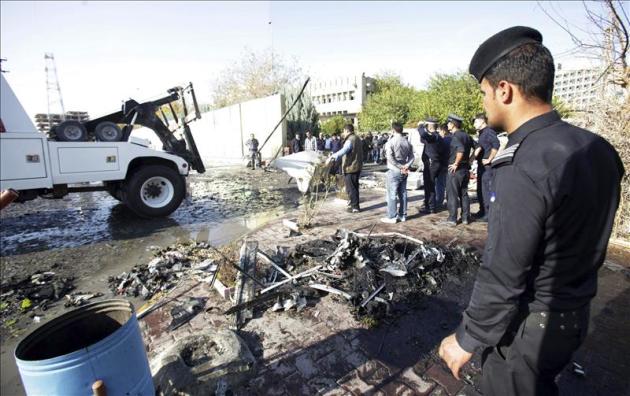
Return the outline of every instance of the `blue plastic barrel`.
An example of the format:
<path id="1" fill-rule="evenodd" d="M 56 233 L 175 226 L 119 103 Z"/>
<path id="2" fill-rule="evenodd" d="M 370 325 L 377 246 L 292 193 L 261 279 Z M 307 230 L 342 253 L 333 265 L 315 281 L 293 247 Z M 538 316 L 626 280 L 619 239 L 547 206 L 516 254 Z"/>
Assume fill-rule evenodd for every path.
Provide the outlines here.
<path id="1" fill-rule="evenodd" d="M 15 349 L 15 358 L 27 395 L 92 395 L 92 384 L 98 380 L 103 380 L 108 395 L 154 395 L 155 393 L 146 353 L 133 305 L 125 300 L 114 299 L 89 304 L 62 315 L 41 326 L 23 339 Z"/>

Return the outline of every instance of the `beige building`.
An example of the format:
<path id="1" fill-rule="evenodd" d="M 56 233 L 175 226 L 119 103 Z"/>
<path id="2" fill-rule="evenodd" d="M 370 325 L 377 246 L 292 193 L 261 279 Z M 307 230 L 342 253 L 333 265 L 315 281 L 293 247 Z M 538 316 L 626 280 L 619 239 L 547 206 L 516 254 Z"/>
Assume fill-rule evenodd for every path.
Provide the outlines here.
<path id="1" fill-rule="evenodd" d="M 325 80 L 315 81 L 310 87 L 310 95 L 318 113 L 322 121 L 334 116 L 340 115 L 346 118 L 350 122 L 357 126 L 357 114 L 360 113 L 367 99 L 368 94 L 374 91 L 374 79 L 367 76 L 363 73 L 359 75 L 342 77 Z"/>
<path id="2" fill-rule="evenodd" d="M 574 110 L 587 110 L 596 98 L 603 86 L 602 82 L 599 78 L 601 74 L 601 70 L 594 68 L 590 68 L 567 70 L 562 69 L 562 65 L 558 64 L 555 77 L 554 86 L 554 94 L 558 97 L 569 107 Z"/>

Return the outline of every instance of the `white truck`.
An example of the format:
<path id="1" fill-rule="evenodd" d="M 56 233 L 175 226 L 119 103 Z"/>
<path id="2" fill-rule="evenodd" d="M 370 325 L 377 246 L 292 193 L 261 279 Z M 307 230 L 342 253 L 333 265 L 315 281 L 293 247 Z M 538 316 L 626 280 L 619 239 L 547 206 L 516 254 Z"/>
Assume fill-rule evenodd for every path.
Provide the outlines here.
<path id="1" fill-rule="evenodd" d="M 191 169 L 203 174 L 205 169 L 196 148 L 188 123 L 201 117 L 191 83 L 186 88 L 177 87 L 169 90 L 169 95 L 155 101 L 141 103 L 131 100 L 125 102 L 121 111 L 82 123 L 75 121 L 66 121 L 53 129 L 54 140 L 37 130 L 7 82 L 0 73 L 0 190 L 12 189 L 18 192 L 18 203 L 42 196 L 60 198 L 69 193 L 104 190 L 142 217 L 156 217 L 168 215 L 178 208 L 186 193 L 185 178 Z M 148 127 L 154 131 L 163 144 L 163 151 L 149 148 L 150 141 L 129 136 L 135 125 Z M 192 102 L 186 103 L 186 97 L 192 97 Z M 192 104 L 193 110 L 189 112 L 187 107 Z M 177 139 L 176 134 L 183 136 Z M 165 113 L 170 113 L 170 119 Z"/>

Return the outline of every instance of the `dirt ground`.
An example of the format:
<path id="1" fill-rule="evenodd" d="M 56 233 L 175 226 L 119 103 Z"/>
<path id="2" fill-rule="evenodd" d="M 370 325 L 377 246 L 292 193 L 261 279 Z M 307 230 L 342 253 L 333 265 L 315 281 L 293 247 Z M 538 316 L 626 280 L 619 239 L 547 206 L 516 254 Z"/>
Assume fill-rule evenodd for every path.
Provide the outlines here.
<path id="1" fill-rule="evenodd" d="M 112 298 L 107 281 L 109 276 L 117 275 L 139 263 L 147 263 L 152 257 L 154 248 L 190 240 L 206 241 L 214 245 L 220 245 L 235 239 L 298 206 L 301 195 L 295 185 L 284 172 L 274 171 L 251 170 L 240 167 L 211 168 L 203 175 L 189 176 L 189 196 L 170 217 L 155 219 L 142 219 L 137 217 L 118 201 L 105 192 L 71 194 L 62 199 L 54 200 L 38 199 L 21 204 L 17 203 L 5 208 L 0 215 L 0 264 L 3 293 L 8 290 L 7 285 L 25 278 L 36 272 L 53 271 L 57 277 L 74 277 L 75 291 L 104 294 L 102 298 Z M 21 312 L 17 307 L 2 305 L 0 309 L 2 343 L 1 347 L 2 389 L 9 376 L 5 369 L 14 365 L 13 351 L 19 338 L 38 326 L 32 316 L 39 316 L 42 323 L 66 311 L 61 300 L 45 311 Z M 132 301 L 138 307 L 142 305 L 143 300 Z M 3 302 L 12 300 L 3 297 Z"/>

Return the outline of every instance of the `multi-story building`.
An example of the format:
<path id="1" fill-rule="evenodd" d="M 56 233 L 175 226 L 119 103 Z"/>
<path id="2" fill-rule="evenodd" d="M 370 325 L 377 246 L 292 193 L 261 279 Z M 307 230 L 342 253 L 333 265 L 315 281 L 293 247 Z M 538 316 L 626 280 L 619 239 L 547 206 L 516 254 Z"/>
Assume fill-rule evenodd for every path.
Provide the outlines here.
<path id="1" fill-rule="evenodd" d="M 374 91 L 374 79 L 366 76 L 364 72 L 360 75 L 336 78 L 328 80 L 315 81 L 310 87 L 310 95 L 322 122 L 323 121 L 333 116 L 340 115 L 357 126 L 357 114 L 360 113 L 367 99 L 368 94 Z"/>
<path id="2" fill-rule="evenodd" d="M 563 70 L 561 64 L 558 64 L 555 76 L 554 87 L 554 94 L 558 97 L 569 107 L 574 110 L 587 110 L 599 94 L 603 86 L 602 80 L 600 78 L 601 74 L 601 70 L 596 68 L 590 68 L 567 70 Z"/>
<path id="3" fill-rule="evenodd" d="M 62 122 L 62 118 L 61 114 L 50 114 L 40 113 L 35 115 L 35 122 L 38 129 L 43 133 L 48 133 L 52 127 L 61 123 Z M 69 111 L 65 113 L 65 120 L 72 120 L 82 122 L 89 121 L 89 116 L 87 112 L 79 111 Z"/>

